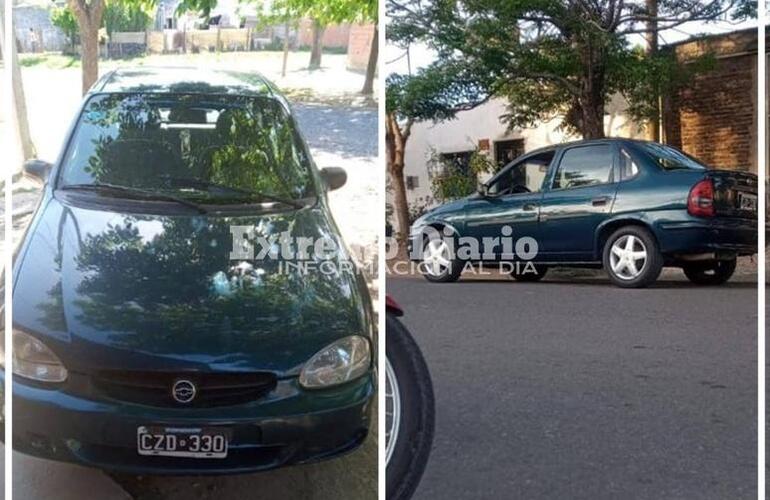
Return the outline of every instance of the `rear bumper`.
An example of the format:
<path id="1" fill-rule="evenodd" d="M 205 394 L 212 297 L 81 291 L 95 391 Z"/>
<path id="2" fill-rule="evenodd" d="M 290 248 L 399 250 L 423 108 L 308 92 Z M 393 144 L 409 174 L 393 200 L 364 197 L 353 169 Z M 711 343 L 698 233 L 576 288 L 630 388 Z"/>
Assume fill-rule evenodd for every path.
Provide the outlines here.
<path id="1" fill-rule="evenodd" d="M 132 474 L 225 474 L 250 472 L 331 458 L 356 449 L 368 435 L 375 376 L 371 374 L 341 387 L 320 391 L 305 391 L 297 387 L 296 379 L 282 381 L 268 400 L 238 406 L 200 409 L 154 408 L 111 401 L 97 401 L 76 397 L 57 390 L 44 389 L 17 382 L 13 384 L 14 437 L 13 448 L 28 455 Z M 231 433 L 228 455 L 225 459 L 205 459 L 141 456 L 136 451 L 137 427 L 146 425 L 185 427 L 223 427 Z"/>
<path id="2" fill-rule="evenodd" d="M 731 253 L 739 255 L 751 255 L 758 252 L 758 221 L 748 219 L 727 219 L 723 218 L 705 219 L 691 217 L 685 220 L 667 221 L 656 223 L 656 234 L 663 253 L 667 255 L 705 253 L 709 252 L 722 253 Z"/>

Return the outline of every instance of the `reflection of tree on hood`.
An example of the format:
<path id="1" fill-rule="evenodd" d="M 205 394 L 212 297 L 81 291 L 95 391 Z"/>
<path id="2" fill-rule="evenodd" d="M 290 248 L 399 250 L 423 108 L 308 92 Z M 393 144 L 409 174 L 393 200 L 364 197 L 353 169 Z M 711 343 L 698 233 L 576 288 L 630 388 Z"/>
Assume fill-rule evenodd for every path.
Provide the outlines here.
<path id="1" fill-rule="evenodd" d="M 268 349 L 273 342 L 278 347 L 288 336 L 314 330 L 323 331 L 354 330 L 358 328 L 358 317 L 345 312 L 357 310 L 358 298 L 350 285 L 352 281 L 342 276 L 325 276 L 319 273 L 276 272 L 277 261 L 254 262 L 254 267 L 265 270 L 258 280 L 237 279 L 236 263 L 229 258 L 231 236 L 228 223 L 209 222 L 197 217 L 170 218 L 163 221 L 163 230 L 149 240 L 143 237 L 138 226 L 143 217 L 125 217 L 126 224 L 108 226 L 104 232 L 85 237 L 75 264 L 80 278 L 77 288 L 77 321 L 99 331 L 114 332 L 114 341 L 130 348 L 142 348 L 148 334 L 152 336 L 154 345 L 173 349 L 186 344 L 192 348 L 227 344 L 229 332 L 243 342 L 244 336 L 256 338 Z M 236 284 L 227 294 L 218 293 L 213 282 L 222 272 Z M 273 226 L 276 232 L 287 230 L 292 218 L 275 219 Z M 60 297 L 51 297 L 55 300 L 47 308 L 63 307 Z"/>

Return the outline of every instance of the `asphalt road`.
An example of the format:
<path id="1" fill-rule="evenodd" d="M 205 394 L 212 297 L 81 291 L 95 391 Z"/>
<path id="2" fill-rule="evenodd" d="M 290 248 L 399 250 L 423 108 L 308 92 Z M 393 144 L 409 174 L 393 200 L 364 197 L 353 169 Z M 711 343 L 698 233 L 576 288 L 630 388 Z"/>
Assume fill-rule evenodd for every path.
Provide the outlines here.
<path id="1" fill-rule="evenodd" d="M 645 290 L 622 290 L 595 279 L 564 280 L 527 284 L 504 280 L 462 281 L 452 284 L 431 284 L 419 277 L 388 278 L 387 290 L 406 310 L 404 321 L 422 349 L 432 375 L 436 399 L 436 434 L 431 458 L 415 498 L 610 499 L 754 499 L 757 495 L 757 339 L 757 283 L 733 283 L 721 288 L 698 288 L 674 278 Z"/>

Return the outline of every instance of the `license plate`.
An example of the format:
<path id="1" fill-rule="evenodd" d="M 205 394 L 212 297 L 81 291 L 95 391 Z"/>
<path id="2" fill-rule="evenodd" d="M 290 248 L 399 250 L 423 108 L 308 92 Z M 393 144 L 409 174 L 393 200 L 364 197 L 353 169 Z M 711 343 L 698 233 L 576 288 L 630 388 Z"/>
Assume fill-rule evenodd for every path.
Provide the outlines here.
<path id="1" fill-rule="evenodd" d="M 137 428 L 137 447 L 139 455 L 154 456 L 162 456 L 200 458 L 226 458 L 228 450 L 228 435 L 220 429 L 202 428 L 186 428 L 142 426 Z"/>
<path id="2" fill-rule="evenodd" d="M 741 210 L 756 211 L 757 209 L 757 196 L 752 194 L 743 193 L 739 193 L 738 196 L 739 206 Z"/>

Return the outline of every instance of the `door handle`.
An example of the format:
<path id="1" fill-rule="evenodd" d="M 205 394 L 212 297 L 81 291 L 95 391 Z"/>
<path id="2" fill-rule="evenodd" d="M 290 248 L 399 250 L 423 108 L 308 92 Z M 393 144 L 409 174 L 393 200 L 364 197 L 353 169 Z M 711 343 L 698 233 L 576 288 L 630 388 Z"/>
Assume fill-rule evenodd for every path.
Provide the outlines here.
<path id="1" fill-rule="evenodd" d="M 533 211 L 537 209 L 537 205 L 535 204 L 529 203 L 522 205 L 522 210 L 527 211 Z"/>
<path id="2" fill-rule="evenodd" d="M 597 197 L 592 199 L 591 204 L 592 202 L 592 206 L 602 206 L 606 205 L 609 201 L 610 198 L 607 196 L 600 196 L 602 197 Z"/>

